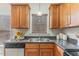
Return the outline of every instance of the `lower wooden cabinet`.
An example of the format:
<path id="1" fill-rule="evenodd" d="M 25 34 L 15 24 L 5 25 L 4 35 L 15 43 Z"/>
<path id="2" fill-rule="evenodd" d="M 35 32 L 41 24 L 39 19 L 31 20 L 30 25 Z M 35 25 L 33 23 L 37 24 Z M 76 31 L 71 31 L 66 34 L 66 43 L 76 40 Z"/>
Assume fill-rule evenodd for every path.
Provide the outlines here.
<path id="1" fill-rule="evenodd" d="M 53 49 L 40 49 L 40 56 L 53 56 Z"/>
<path id="2" fill-rule="evenodd" d="M 35 44 L 31 43 L 29 44 L 25 44 L 25 56 L 39 56 L 40 55 L 39 48 L 39 44 Z"/>
<path id="3" fill-rule="evenodd" d="M 53 44 L 36 44 L 32 43 L 34 44 L 26 44 L 25 47 L 25 54 L 23 55 L 28 56 L 63 56 L 63 52 L 64 53 L 63 49 L 58 46 L 59 45 Z"/>
<path id="4" fill-rule="evenodd" d="M 40 55 L 39 50 L 40 49 L 35 49 L 31 48 L 33 49 L 25 49 L 25 56 L 39 56 Z"/>
<path id="5" fill-rule="evenodd" d="M 57 45 L 55 45 L 54 52 L 54 56 L 63 56 L 64 54 L 64 50 Z"/>

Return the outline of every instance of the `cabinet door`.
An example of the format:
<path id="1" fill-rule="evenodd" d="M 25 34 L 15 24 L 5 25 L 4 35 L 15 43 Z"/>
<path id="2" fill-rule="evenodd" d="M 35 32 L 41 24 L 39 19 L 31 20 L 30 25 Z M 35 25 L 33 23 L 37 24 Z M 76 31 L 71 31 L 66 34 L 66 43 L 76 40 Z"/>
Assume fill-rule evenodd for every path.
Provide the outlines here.
<path id="1" fill-rule="evenodd" d="M 60 7 L 60 28 L 68 27 L 68 25 L 69 25 L 71 20 L 70 17 L 70 4 L 61 4 Z"/>
<path id="2" fill-rule="evenodd" d="M 79 4 L 75 4 L 73 2 L 71 5 L 71 22 L 70 26 L 79 26 Z"/>
<path id="3" fill-rule="evenodd" d="M 53 49 L 40 49 L 40 55 L 43 56 L 53 56 Z"/>
<path id="4" fill-rule="evenodd" d="M 57 5 L 52 5 L 50 8 L 50 12 L 49 10 L 50 14 L 50 28 L 59 28 L 59 6 Z"/>
<path id="5" fill-rule="evenodd" d="M 28 28 L 29 26 L 29 21 L 28 23 L 29 17 L 29 10 L 28 6 L 24 5 L 23 5 L 21 6 L 20 7 L 20 28 Z"/>
<path id="6" fill-rule="evenodd" d="M 54 44 L 40 44 L 40 48 L 54 48 Z"/>
<path id="7" fill-rule="evenodd" d="M 32 49 L 34 48 L 30 49 L 32 48 L 28 49 L 26 47 L 25 52 L 25 56 L 39 56 L 40 55 L 39 50 L 40 49 Z"/>
<path id="8" fill-rule="evenodd" d="M 56 45 L 55 44 L 54 52 L 54 56 L 63 56 L 64 52 L 64 50 L 58 46 Z"/>
<path id="9" fill-rule="evenodd" d="M 19 21 L 20 23 L 19 19 L 20 20 L 19 16 L 20 14 L 19 9 L 20 11 L 20 7 L 16 5 L 12 5 L 11 8 L 11 27 L 14 28 L 19 28 Z"/>

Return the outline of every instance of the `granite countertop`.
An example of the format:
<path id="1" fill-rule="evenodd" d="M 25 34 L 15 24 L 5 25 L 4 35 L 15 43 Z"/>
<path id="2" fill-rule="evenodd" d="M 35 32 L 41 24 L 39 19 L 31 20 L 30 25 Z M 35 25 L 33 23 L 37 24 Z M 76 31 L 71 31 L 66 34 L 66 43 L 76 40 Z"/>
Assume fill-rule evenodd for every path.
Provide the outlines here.
<path id="1" fill-rule="evenodd" d="M 39 41 L 39 42 L 38 41 L 34 42 L 30 42 L 26 40 L 27 41 L 17 41 L 9 42 L 5 42 L 5 44 L 8 43 L 56 43 L 58 45 L 62 48 L 65 49 L 79 49 L 79 45 L 75 44 L 73 44 L 65 40 L 60 39 L 59 41 L 55 39 L 48 41 L 42 41 L 44 42 Z"/>
<path id="2" fill-rule="evenodd" d="M 48 41 L 43 42 L 39 41 L 41 42 L 35 42 L 23 41 L 19 41 L 15 42 L 17 41 L 9 42 L 5 42 L 5 44 L 18 43 L 25 43 L 23 44 L 28 43 L 54 43 L 61 47 L 65 52 L 65 49 L 79 49 L 79 45 L 71 43 L 66 40 L 59 39 L 61 40 L 52 39 L 52 40 L 48 42 Z"/>

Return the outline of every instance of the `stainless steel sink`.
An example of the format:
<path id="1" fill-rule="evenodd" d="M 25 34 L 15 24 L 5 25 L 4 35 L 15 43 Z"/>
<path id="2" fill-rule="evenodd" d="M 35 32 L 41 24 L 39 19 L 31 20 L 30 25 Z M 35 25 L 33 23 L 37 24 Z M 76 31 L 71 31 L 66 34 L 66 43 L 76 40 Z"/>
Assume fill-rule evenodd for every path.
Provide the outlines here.
<path id="1" fill-rule="evenodd" d="M 25 41 L 30 42 L 51 42 L 54 41 L 47 38 L 31 38 Z"/>
<path id="2" fill-rule="evenodd" d="M 44 40 L 46 39 L 42 40 L 44 39 L 38 40 L 40 39 L 34 40 L 36 39 L 32 40 L 34 39 L 30 40 L 27 41 L 29 42 L 51 42 L 53 40 Z"/>

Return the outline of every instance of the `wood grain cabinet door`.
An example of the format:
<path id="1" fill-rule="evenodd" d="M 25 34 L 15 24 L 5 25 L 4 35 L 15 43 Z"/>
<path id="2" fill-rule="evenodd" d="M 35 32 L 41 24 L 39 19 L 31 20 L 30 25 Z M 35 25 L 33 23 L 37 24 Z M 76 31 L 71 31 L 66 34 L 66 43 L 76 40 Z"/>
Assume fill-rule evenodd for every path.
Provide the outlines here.
<path id="1" fill-rule="evenodd" d="M 17 5 L 12 5 L 11 8 L 11 27 L 14 28 L 19 28 L 19 24 L 20 20 L 19 22 L 20 18 L 19 19 L 20 11 L 20 7 Z"/>
<path id="2" fill-rule="evenodd" d="M 79 26 L 79 4 L 77 3 L 71 3 L 71 22 L 70 26 Z"/>
<path id="3" fill-rule="evenodd" d="M 51 5 L 49 9 L 50 22 L 50 28 L 59 28 L 59 6 L 57 5 Z"/>
<path id="4" fill-rule="evenodd" d="M 24 5 L 23 5 L 21 6 L 20 7 L 20 28 L 26 28 L 26 30 L 29 26 L 29 10 L 28 6 Z"/>
<path id="5" fill-rule="evenodd" d="M 55 45 L 54 52 L 55 50 L 54 55 L 55 56 L 63 56 L 64 54 L 64 50 L 57 45 Z"/>
<path id="6" fill-rule="evenodd" d="M 40 48 L 52 48 L 50 49 L 54 48 L 54 44 L 40 44 Z"/>
<path id="7" fill-rule="evenodd" d="M 40 56 L 39 49 L 33 49 L 29 48 L 31 49 L 25 49 L 25 56 Z"/>
<path id="8" fill-rule="evenodd" d="M 29 43 L 31 44 L 25 44 L 25 56 L 40 56 L 39 50 L 40 52 L 39 44 L 35 44 Z"/>
<path id="9" fill-rule="evenodd" d="M 71 19 L 70 18 L 70 4 L 61 4 L 60 7 L 60 28 L 68 27 L 70 24 Z"/>
<path id="10" fill-rule="evenodd" d="M 53 49 L 40 49 L 40 56 L 53 56 Z"/>

